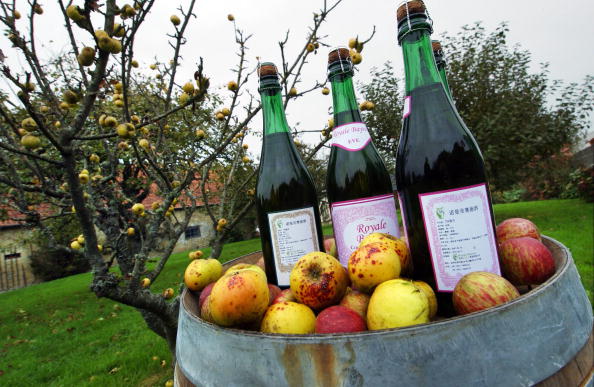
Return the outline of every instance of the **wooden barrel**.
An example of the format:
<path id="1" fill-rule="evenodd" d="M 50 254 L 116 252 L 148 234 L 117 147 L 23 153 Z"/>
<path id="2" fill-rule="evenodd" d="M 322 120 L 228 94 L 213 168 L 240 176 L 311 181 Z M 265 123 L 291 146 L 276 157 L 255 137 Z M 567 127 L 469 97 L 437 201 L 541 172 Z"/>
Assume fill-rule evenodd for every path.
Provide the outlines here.
<path id="1" fill-rule="evenodd" d="M 593 360 L 592 341 L 593 318 L 591 305 L 584 291 L 570 253 L 562 244 L 544 236 L 544 242 L 552 252 L 556 262 L 556 274 L 546 282 L 507 304 L 476 313 L 405 328 L 347 334 L 315 335 L 291 335 L 269 334 L 224 328 L 205 322 L 198 317 L 197 296 L 187 291 L 182 295 L 177 342 L 176 386 L 391 386 L 395 385 L 414 386 L 531 386 L 541 382 L 543 386 L 568 386 L 591 385 Z M 260 257 L 257 252 L 231 262 L 255 262 Z"/>

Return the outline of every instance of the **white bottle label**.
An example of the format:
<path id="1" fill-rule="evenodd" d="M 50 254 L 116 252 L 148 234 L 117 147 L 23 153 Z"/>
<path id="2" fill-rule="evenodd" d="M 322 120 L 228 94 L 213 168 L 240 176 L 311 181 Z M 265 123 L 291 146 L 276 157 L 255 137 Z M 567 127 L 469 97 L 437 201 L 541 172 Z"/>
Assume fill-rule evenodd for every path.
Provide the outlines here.
<path id="1" fill-rule="evenodd" d="M 318 242 L 314 210 L 312 206 L 300 209 L 280 212 L 268 213 L 268 217 L 275 264 L 276 273 L 279 286 L 290 286 L 289 276 L 294 264 L 304 255 L 313 251 L 319 251 L 320 247 Z"/>
<path id="2" fill-rule="evenodd" d="M 459 279 L 466 274 L 476 271 L 486 271 L 500 275 L 500 270 L 486 184 L 479 184 L 450 190 L 419 194 L 419 199 L 437 287 L 439 291 L 452 292 Z"/>
<path id="3" fill-rule="evenodd" d="M 361 122 L 353 122 L 336 127 L 332 132 L 332 146 L 336 146 L 348 151 L 357 151 L 362 149 L 372 140 L 365 124 Z"/>
<path id="4" fill-rule="evenodd" d="M 390 234 L 396 237 L 400 236 L 399 231 L 394 198 L 393 194 L 382 195 L 341 202 L 336 202 L 331 205 L 331 213 L 335 237 L 335 241 L 340 261 L 343 266 L 347 267 L 349 258 L 351 254 L 358 246 L 366 235 L 377 232 Z"/>

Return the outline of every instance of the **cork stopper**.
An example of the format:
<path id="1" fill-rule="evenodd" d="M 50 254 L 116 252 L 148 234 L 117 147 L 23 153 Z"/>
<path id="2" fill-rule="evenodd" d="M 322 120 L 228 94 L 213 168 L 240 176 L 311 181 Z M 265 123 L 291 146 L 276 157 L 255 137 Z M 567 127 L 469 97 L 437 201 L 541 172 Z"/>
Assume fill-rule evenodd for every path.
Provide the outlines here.
<path id="1" fill-rule="evenodd" d="M 411 0 L 405 2 L 398 7 L 396 14 L 398 23 L 407 18 L 407 15 L 422 13 L 426 13 L 426 8 L 424 2 L 421 0 Z"/>
<path id="2" fill-rule="evenodd" d="M 432 40 L 432 49 L 434 52 L 443 50 L 442 49 L 442 47 L 440 41 L 434 40 Z"/>
<path id="3" fill-rule="evenodd" d="M 328 57 L 328 64 L 330 64 L 339 61 L 350 61 L 350 52 L 348 48 L 343 47 L 339 47 L 329 52 Z"/>
<path id="4" fill-rule="evenodd" d="M 264 62 L 259 66 L 258 70 L 258 74 L 260 78 L 270 76 L 276 76 L 278 75 L 278 71 L 274 63 L 270 62 Z"/>

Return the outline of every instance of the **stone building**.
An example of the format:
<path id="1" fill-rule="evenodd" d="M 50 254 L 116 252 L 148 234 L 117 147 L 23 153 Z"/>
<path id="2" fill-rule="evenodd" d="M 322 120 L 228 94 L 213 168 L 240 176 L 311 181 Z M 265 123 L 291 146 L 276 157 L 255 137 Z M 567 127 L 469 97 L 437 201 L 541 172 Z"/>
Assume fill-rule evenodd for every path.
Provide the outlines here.
<path id="1" fill-rule="evenodd" d="M 31 270 L 30 263 L 31 252 L 36 248 L 33 237 L 35 230 L 25 225 L 20 213 L 11 209 L 6 209 L 8 220 L 0 220 L 0 291 L 8 290 L 26 286 L 37 281 Z M 198 206 L 191 219 L 186 230 L 180 237 L 173 252 L 178 252 L 207 247 L 210 239 L 214 234 L 213 226 L 210 218 L 202 207 Z M 152 203 L 163 200 L 155 194 L 150 194 L 143 202 L 146 208 L 151 208 Z M 55 213 L 48 205 L 42 205 L 38 207 L 38 211 L 42 217 Z M 178 218 L 182 218 L 184 210 L 178 205 L 174 212 L 179 213 Z M 105 236 L 98 232 L 99 243 L 106 245 Z"/>

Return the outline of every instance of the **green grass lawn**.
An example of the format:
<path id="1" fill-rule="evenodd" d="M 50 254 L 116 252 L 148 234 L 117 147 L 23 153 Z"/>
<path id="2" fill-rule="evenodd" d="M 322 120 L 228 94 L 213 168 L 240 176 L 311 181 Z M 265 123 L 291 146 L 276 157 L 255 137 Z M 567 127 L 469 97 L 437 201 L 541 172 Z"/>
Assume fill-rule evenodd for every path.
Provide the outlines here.
<path id="1" fill-rule="evenodd" d="M 143 321 L 135 310 L 104 299 L 97 299 L 89 290 L 90 274 L 82 274 L 6 293 L 0 295 L 0 385 L 7 386 L 36 385 L 67 386 L 77 385 L 118 386 L 126 385 L 161 386 L 172 377 L 169 352 L 164 341 L 147 329 Z M 510 217 L 524 217 L 536 222 L 542 233 L 560 241 L 570 248 L 591 300 L 593 286 L 593 205 L 575 200 L 551 200 L 547 201 L 495 205 L 497 222 Z M 187 253 L 172 255 L 165 271 L 152 287 L 156 292 L 168 287 L 179 290 L 184 269 L 188 262 Z M 224 261 L 261 249 L 258 238 L 226 245 L 220 260 Z M 331 226 L 324 225 L 324 234 L 332 234 Z M 167 361 L 165 367 L 161 367 L 161 360 Z"/>

